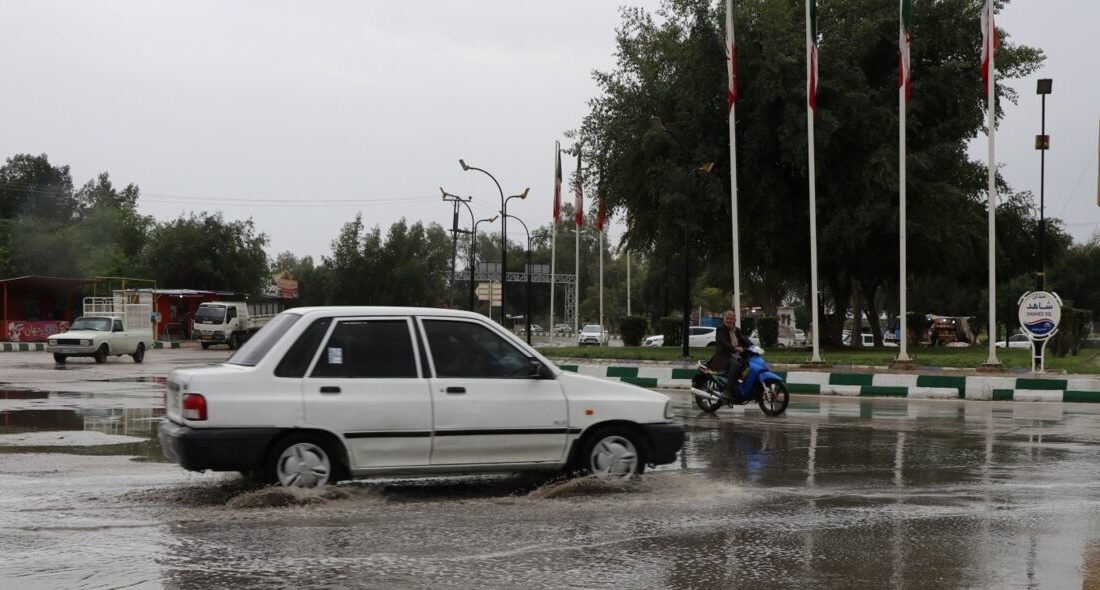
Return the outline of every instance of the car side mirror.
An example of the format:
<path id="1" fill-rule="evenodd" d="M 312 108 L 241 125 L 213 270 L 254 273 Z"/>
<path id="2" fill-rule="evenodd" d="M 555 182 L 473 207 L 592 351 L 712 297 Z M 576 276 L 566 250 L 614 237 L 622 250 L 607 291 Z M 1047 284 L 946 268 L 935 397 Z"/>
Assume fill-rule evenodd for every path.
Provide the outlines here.
<path id="1" fill-rule="evenodd" d="M 551 375 L 550 371 L 538 360 L 530 357 L 529 362 L 529 377 L 535 379 L 542 379 L 549 378 Z"/>

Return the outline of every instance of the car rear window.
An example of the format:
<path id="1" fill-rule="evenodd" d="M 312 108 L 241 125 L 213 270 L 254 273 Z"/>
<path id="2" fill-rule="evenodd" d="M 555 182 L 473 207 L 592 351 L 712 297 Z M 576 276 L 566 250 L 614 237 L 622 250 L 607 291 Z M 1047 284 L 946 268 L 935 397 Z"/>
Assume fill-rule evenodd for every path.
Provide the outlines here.
<path id="1" fill-rule="evenodd" d="M 232 364 L 247 366 L 254 366 L 259 363 L 280 338 L 302 317 L 298 314 L 285 312 L 279 314 L 244 343 L 226 362 Z"/>

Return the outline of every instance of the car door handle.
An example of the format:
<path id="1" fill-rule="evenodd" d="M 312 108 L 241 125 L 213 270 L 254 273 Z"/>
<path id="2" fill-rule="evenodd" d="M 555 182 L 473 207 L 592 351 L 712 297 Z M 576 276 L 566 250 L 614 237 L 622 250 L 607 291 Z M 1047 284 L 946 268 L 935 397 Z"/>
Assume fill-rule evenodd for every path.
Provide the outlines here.
<path id="1" fill-rule="evenodd" d="M 337 386 L 322 386 L 320 389 L 320 393 L 341 393 L 341 388 Z"/>
<path id="2" fill-rule="evenodd" d="M 453 387 L 447 387 L 445 391 L 449 394 L 465 394 L 467 390 L 463 387 L 457 387 L 451 386 Z"/>

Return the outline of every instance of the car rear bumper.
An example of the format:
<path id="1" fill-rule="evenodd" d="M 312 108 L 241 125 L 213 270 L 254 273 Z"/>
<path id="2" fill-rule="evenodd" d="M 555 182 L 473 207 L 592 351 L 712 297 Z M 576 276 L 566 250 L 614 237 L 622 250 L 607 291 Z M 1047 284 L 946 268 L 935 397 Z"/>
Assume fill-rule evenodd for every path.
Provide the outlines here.
<path id="1" fill-rule="evenodd" d="M 658 424 L 649 424 L 641 425 L 651 441 L 650 455 L 647 462 L 656 465 L 671 463 L 675 461 L 678 453 L 682 449 L 685 438 L 685 430 L 682 425 L 674 423 L 662 423 Z"/>
<path id="2" fill-rule="evenodd" d="M 164 457 L 192 471 L 212 470 L 217 471 L 248 471 L 262 466 L 268 445 L 281 430 L 276 428 L 220 428 L 198 429 L 178 424 L 166 418 L 162 420 L 158 428 L 158 438 Z"/>

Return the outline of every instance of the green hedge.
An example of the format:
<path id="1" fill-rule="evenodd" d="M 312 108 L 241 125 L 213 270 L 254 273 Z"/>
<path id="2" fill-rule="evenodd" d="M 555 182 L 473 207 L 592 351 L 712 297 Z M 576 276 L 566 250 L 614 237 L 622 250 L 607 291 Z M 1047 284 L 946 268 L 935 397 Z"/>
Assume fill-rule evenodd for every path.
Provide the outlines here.
<path id="1" fill-rule="evenodd" d="M 756 322 L 758 318 L 756 317 L 741 317 L 741 326 L 742 334 L 746 337 L 751 337 L 752 333 L 756 330 L 757 326 Z"/>
<path id="2" fill-rule="evenodd" d="M 1083 344 L 1089 333 L 1092 316 L 1092 310 L 1080 309 L 1067 306 L 1063 306 L 1061 310 L 1061 318 L 1057 334 L 1053 337 L 1048 345 L 1051 353 L 1058 357 L 1065 357 L 1067 353 L 1077 356 Z"/>
<path id="3" fill-rule="evenodd" d="M 664 335 L 664 346 L 669 347 L 678 347 L 682 345 L 682 340 L 683 320 L 679 317 L 664 317 L 659 320 L 660 333 Z"/>
<path id="4" fill-rule="evenodd" d="M 620 319 L 620 327 L 621 333 L 625 346 L 640 346 L 645 334 L 648 324 L 644 316 L 625 316 Z"/>
<path id="5" fill-rule="evenodd" d="M 758 332 L 758 336 L 760 341 L 758 344 L 765 348 L 774 347 L 778 340 L 778 317 L 758 317 L 756 320 L 756 328 Z"/>

